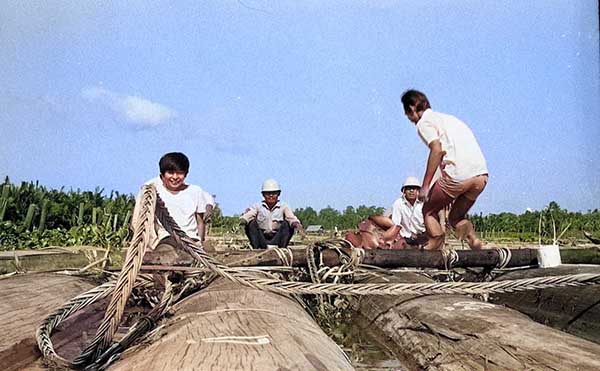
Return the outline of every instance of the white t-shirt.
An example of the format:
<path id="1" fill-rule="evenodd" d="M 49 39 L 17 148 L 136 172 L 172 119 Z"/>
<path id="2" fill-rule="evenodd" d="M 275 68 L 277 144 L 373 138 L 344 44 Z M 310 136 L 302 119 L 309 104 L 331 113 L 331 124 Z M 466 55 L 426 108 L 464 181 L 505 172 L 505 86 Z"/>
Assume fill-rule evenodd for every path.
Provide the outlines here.
<path id="1" fill-rule="evenodd" d="M 417 199 L 413 206 L 402 196 L 394 202 L 392 209 L 392 220 L 394 224 L 401 227 L 400 234 L 401 236 L 406 238 L 418 235 L 425 232 L 424 222 L 422 209 L 423 203 Z"/>
<path id="2" fill-rule="evenodd" d="M 441 142 L 442 150 L 446 152 L 442 160 L 441 166 L 444 170 L 452 179 L 460 181 L 479 175 L 488 173 L 486 161 L 474 135 L 468 126 L 456 117 L 426 109 L 416 126 L 419 135 L 426 145 L 437 139 Z"/>
<path id="3" fill-rule="evenodd" d="M 191 238 L 199 239 L 198 230 L 198 226 L 196 218 L 196 213 L 205 213 L 207 204 L 214 205 L 214 199 L 209 193 L 203 190 L 199 186 L 193 185 L 187 185 L 187 188 L 174 194 L 168 191 L 159 176 L 146 182 L 145 185 L 152 184 L 156 187 L 157 193 L 165 204 L 171 216 L 182 230 Z M 161 231 L 158 236 L 160 240 L 165 237 L 164 233 Z"/>

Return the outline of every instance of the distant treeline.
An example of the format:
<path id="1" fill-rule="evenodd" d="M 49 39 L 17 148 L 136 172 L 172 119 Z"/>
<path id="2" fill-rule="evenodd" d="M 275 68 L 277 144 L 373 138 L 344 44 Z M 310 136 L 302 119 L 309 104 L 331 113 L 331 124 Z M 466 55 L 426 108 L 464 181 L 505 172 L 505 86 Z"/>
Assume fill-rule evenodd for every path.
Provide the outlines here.
<path id="1" fill-rule="evenodd" d="M 20 247 L 68 246 L 72 245 L 121 246 L 127 242 L 131 215 L 134 205 L 134 196 L 111 192 L 106 196 L 103 189 L 97 188 L 93 191 L 50 189 L 33 182 L 24 182 L 18 185 L 12 184 L 7 176 L 0 186 L 0 249 L 10 249 Z M 545 242 L 554 238 L 582 237 L 582 231 L 596 232 L 600 231 L 600 213 L 599 209 L 589 210 L 585 213 L 571 212 L 561 208 L 556 202 L 550 202 L 548 206 L 540 211 L 526 212 L 522 214 L 505 213 L 469 216 L 475 227 L 483 236 L 502 235 L 527 240 L 533 240 L 541 237 Z M 295 213 L 305 227 L 309 225 L 320 225 L 327 230 L 340 229 L 354 229 L 360 221 L 371 215 L 381 215 L 385 210 L 381 207 L 362 205 L 358 207 L 347 206 L 342 212 L 329 206 L 318 211 L 310 207 L 296 209 Z M 217 205 L 214 213 L 212 226 L 216 230 L 227 231 L 238 230 L 239 216 L 222 216 L 221 211 Z"/>

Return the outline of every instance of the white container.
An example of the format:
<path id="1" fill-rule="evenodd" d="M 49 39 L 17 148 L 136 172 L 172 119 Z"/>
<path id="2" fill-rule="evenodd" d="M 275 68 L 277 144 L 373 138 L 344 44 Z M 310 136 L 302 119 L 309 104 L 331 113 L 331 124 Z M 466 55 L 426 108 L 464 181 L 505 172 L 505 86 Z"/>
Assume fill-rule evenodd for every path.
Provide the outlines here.
<path id="1" fill-rule="evenodd" d="M 561 265 L 561 259 L 559 247 L 558 245 L 541 245 L 538 249 L 537 253 L 538 265 L 541 268 L 545 268 L 556 267 Z"/>

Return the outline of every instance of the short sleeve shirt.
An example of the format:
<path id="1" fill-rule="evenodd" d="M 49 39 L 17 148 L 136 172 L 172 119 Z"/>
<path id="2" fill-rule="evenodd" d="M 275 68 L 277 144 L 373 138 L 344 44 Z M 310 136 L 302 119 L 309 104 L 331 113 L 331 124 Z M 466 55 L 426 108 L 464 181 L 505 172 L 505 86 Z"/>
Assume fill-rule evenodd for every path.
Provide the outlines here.
<path id="1" fill-rule="evenodd" d="M 165 204 L 171 216 L 177 224 L 189 237 L 199 239 L 198 232 L 198 227 L 196 217 L 196 213 L 205 213 L 207 202 L 206 194 L 210 195 L 198 186 L 194 185 L 187 185 L 187 188 L 174 194 L 167 190 L 161 179 L 157 177 L 150 180 L 144 184 L 152 184 L 156 187 L 157 193 Z"/>
<path id="2" fill-rule="evenodd" d="M 412 205 L 406 200 L 403 195 L 394 202 L 392 209 L 392 220 L 394 224 L 401 227 L 400 234 L 401 236 L 406 238 L 418 235 L 425 232 L 424 222 L 422 209 L 423 203 L 418 200 Z"/>
<path id="3" fill-rule="evenodd" d="M 264 201 L 253 205 L 240 217 L 248 221 L 250 221 L 255 218 L 260 229 L 267 233 L 273 232 L 279 229 L 279 224 L 285 220 L 287 220 L 290 224 L 299 223 L 299 219 L 294 215 L 290 207 L 286 203 L 279 202 L 270 210 Z"/>
<path id="4" fill-rule="evenodd" d="M 486 161 L 478 143 L 472 131 L 464 122 L 453 116 L 437 112 L 427 109 L 416 125 L 417 131 L 424 143 L 428 145 L 435 140 L 439 140 L 445 154 L 440 165 L 444 172 L 453 179 L 460 181 L 479 175 L 488 173 Z"/>

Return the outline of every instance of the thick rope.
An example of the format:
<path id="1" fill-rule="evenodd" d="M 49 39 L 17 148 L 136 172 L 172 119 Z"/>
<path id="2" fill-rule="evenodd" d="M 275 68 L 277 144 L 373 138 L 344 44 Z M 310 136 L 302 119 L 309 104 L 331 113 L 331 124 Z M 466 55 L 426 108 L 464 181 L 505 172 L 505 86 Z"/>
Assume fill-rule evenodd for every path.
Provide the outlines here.
<path id="1" fill-rule="evenodd" d="M 600 274 L 581 274 L 561 276 L 540 277 L 498 282 L 456 282 L 434 283 L 411 283 L 377 284 L 373 283 L 361 284 L 340 284 L 296 282 L 256 277 L 251 274 L 233 271 L 205 253 L 198 242 L 186 236 L 169 215 L 162 201 L 158 196 L 156 215 L 163 226 L 190 255 L 212 269 L 220 276 L 246 286 L 284 294 L 339 295 L 415 295 L 460 294 L 503 293 L 557 287 L 573 287 L 600 283 Z"/>
<path id="2" fill-rule="evenodd" d="M 111 344 L 114 335 L 118 329 L 128 299 L 131 293 L 134 283 L 139 272 L 146 249 L 150 244 L 151 228 L 154 228 L 154 211 L 157 197 L 156 190 L 153 185 L 145 185 L 142 190 L 143 194 L 143 198 L 137 225 L 134 226 L 134 235 L 127 251 L 125 262 L 117 280 L 115 291 L 108 306 L 103 320 L 97 330 L 96 335 L 92 341 L 73 362 L 76 364 L 86 364 L 95 359 Z"/>

